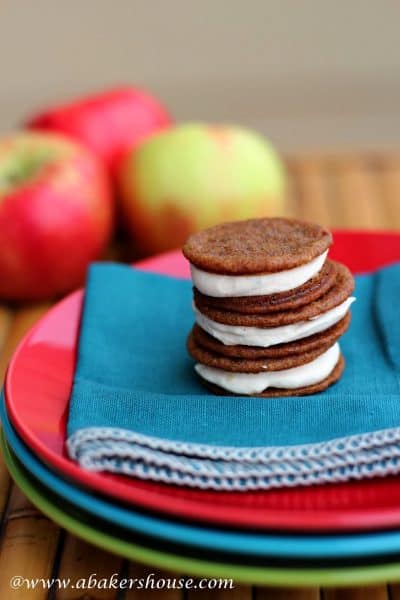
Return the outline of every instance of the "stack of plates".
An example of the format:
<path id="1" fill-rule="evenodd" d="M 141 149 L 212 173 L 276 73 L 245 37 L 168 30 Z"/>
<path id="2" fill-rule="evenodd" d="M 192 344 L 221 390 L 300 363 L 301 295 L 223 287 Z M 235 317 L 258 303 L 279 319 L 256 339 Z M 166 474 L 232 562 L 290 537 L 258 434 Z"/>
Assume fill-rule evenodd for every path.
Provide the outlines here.
<path id="1" fill-rule="evenodd" d="M 1 408 L 3 428 L 1 443 L 6 463 L 13 478 L 33 503 L 52 519 L 68 530 L 97 545 L 126 557 L 181 573 L 209 577 L 231 577 L 237 582 L 291 585 L 354 585 L 400 579 L 400 477 L 395 477 L 321 486 L 254 492 L 218 492 L 187 489 L 109 474 L 86 472 L 68 458 L 65 449 L 65 433 L 83 295 L 81 291 L 71 295 L 53 308 L 31 331 L 20 344 L 9 366 Z M 347 263 L 354 272 L 366 271 L 400 259 L 400 234 L 339 232 L 335 236 L 333 258 Z M 187 266 L 180 253 L 176 252 L 140 263 L 140 268 L 166 274 L 188 276 Z M 364 249 L 352 264 L 351 249 L 355 245 Z"/>

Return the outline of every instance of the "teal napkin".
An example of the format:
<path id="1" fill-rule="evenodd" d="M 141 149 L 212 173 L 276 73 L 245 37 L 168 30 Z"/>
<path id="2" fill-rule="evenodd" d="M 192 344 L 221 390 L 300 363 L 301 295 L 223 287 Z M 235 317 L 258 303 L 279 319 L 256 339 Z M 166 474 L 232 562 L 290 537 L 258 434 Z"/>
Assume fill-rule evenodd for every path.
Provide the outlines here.
<path id="1" fill-rule="evenodd" d="M 140 272 L 126 266 L 111 264 L 95 264 L 89 271 L 84 302 L 76 369 L 69 411 L 67 447 L 71 456 L 85 469 L 113 472 L 172 483 L 215 489 L 256 489 L 344 480 L 398 472 L 400 468 L 400 264 L 356 278 L 356 296 L 351 327 L 342 339 L 341 346 L 347 365 L 342 379 L 326 391 L 312 396 L 269 399 L 250 397 L 215 396 L 208 393 L 195 374 L 185 348 L 186 337 L 194 320 L 191 307 L 192 289 L 189 281 Z"/>

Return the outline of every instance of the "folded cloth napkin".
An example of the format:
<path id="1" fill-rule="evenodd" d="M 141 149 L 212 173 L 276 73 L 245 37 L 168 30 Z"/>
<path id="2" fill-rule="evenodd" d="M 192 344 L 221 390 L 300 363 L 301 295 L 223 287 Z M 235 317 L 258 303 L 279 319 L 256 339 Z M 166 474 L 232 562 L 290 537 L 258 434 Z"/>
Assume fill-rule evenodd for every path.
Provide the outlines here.
<path id="1" fill-rule="evenodd" d="M 356 296 L 352 324 L 340 343 L 347 365 L 342 379 L 326 391 L 313 396 L 263 399 L 252 397 L 215 396 L 207 393 L 195 374 L 185 348 L 186 337 L 193 321 L 190 282 L 142 272 L 121 265 L 97 264 L 90 269 L 86 288 L 76 368 L 69 413 L 67 446 L 70 456 L 87 470 L 106 471 L 177 484 L 203 488 L 244 490 L 340 481 L 400 472 L 400 264 L 356 278 Z"/>

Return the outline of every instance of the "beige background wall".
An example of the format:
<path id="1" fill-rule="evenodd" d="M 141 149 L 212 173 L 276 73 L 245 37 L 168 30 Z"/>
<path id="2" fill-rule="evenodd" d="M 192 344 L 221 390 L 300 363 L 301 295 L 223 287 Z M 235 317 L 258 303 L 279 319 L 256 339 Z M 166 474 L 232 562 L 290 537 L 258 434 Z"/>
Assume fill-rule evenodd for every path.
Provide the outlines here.
<path id="1" fill-rule="evenodd" d="M 31 108 L 88 90 L 126 81 L 136 82 L 151 89 L 163 98 L 177 118 L 240 122 L 263 131 L 285 150 L 329 148 L 400 146 L 400 3 L 395 0 L 157 0 L 0 0 L 0 131 L 12 129 Z"/>

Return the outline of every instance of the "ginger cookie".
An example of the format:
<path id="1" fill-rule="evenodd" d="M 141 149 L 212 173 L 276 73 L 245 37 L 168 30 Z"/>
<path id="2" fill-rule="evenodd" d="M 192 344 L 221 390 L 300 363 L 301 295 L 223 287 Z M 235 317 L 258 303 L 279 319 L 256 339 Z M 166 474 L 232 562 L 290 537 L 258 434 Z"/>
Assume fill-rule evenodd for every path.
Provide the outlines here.
<path id="1" fill-rule="evenodd" d="M 228 357 L 220 354 L 214 353 L 197 344 L 192 332 L 187 339 L 187 349 L 191 357 L 199 363 L 228 371 L 239 373 L 257 373 L 265 371 L 276 371 L 290 369 L 310 362 L 328 350 L 332 344 L 327 344 L 302 353 L 292 354 L 286 356 L 267 358 L 269 357 L 257 358 Z"/>
<path id="2" fill-rule="evenodd" d="M 190 236 L 183 248 L 183 253 L 188 260 L 198 268 L 213 273 L 219 273 L 229 275 L 236 275 L 279 272 L 297 267 L 308 263 L 328 250 L 332 242 L 332 235 L 326 228 L 319 225 L 293 219 L 281 218 L 262 218 L 221 224 L 194 234 Z"/>

